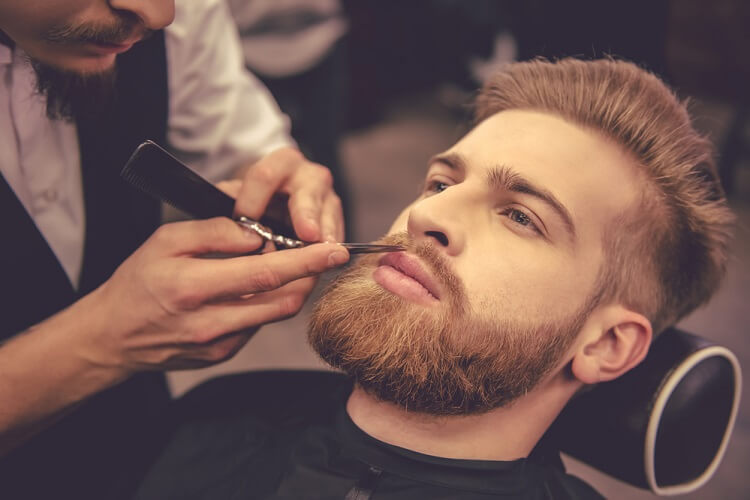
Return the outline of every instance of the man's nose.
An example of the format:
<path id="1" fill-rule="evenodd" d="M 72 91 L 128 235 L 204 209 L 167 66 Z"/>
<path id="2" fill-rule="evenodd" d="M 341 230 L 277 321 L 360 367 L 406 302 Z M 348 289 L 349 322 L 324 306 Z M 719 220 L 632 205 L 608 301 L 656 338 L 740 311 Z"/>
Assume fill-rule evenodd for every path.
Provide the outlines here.
<path id="1" fill-rule="evenodd" d="M 407 230 L 412 238 L 417 242 L 429 240 L 439 248 L 443 249 L 449 256 L 455 256 L 461 253 L 465 245 L 466 225 L 461 221 L 462 205 L 457 192 L 458 188 L 454 186 L 441 193 L 426 198 L 416 203 L 409 212 L 407 224 Z"/>
<path id="2" fill-rule="evenodd" d="M 152 30 L 162 29 L 173 21 L 175 13 L 175 0 L 109 0 L 111 8 L 118 10 L 122 10 L 131 12 L 139 17 L 145 27 Z"/>

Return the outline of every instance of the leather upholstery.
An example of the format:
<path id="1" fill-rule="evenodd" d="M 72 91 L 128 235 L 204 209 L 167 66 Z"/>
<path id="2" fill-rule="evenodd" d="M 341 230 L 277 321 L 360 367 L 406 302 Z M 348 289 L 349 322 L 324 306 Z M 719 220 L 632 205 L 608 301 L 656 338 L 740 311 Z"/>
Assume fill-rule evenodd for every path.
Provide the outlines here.
<path id="1" fill-rule="evenodd" d="M 624 376 L 612 382 L 602 384 L 572 400 L 560 416 L 550 431 L 563 451 L 619 479 L 662 495 L 684 493 L 695 490 L 710 479 L 723 455 L 738 410 L 741 379 L 740 368 L 736 358 L 731 352 L 700 337 L 675 329 L 668 329 L 656 339 L 643 363 Z"/>

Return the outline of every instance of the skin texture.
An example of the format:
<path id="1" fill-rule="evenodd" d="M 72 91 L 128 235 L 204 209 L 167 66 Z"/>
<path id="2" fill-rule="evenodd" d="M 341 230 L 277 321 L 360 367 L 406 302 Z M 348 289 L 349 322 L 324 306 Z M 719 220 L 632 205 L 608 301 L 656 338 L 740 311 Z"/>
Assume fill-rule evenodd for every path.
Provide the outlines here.
<path id="1" fill-rule="evenodd" d="M 437 250 L 464 287 L 469 312 L 476 317 L 532 326 L 547 321 L 563 322 L 591 296 L 602 261 L 602 235 L 608 223 L 635 200 L 640 180 L 634 162 L 616 145 L 597 134 L 547 114 L 524 110 L 502 111 L 484 121 L 445 153 L 429 163 L 424 194 L 402 212 L 391 228 L 390 234 L 406 231 L 416 244 L 428 242 Z M 454 416 L 442 416 L 410 411 L 391 401 L 380 399 L 361 387 L 356 387 L 348 402 L 348 411 L 359 428 L 381 440 L 424 453 L 455 458 L 512 459 L 526 456 L 572 395 L 584 385 L 614 379 L 643 360 L 651 338 L 651 327 L 646 317 L 619 304 L 598 304 L 582 321 L 582 326 L 552 369 L 538 384 L 511 404 L 482 413 Z M 563 218 L 546 203 L 529 194 L 488 184 L 488 173 L 498 165 L 511 168 L 535 186 L 546 190 L 568 211 L 576 234 L 568 232 Z M 411 301 L 404 307 L 420 309 L 427 316 L 441 314 L 442 304 L 423 304 Z"/>
<path id="2" fill-rule="evenodd" d="M 264 244 L 257 235 L 244 231 L 227 218 L 169 224 L 162 227 L 117 269 L 113 276 L 98 289 L 61 312 L 23 332 L 0 347 L 0 445 L 0 455 L 12 449 L 92 395 L 141 371 L 200 367 L 225 360 L 239 350 L 262 324 L 286 318 L 297 313 L 313 286 L 317 274 L 348 261 L 348 252 L 332 242 L 277 253 L 268 244 L 261 255 L 243 255 L 257 250 Z M 0 29 L 32 58 L 62 70 L 86 75 L 111 70 L 117 55 L 107 48 L 117 43 L 117 51 L 125 50 L 150 30 L 162 29 L 175 17 L 173 0 L 9 0 L 0 2 Z M 310 162 L 295 148 L 285 147 L 251 165 L 239 166 L 237 178 L 220 184 L 223 189 L 237 198 L 236 213 L 259 219 L 276 193 L 288 197 L 287 211 L 298 237 L 309 242 L 340 240 L 344 234 L 340 200 L 333 191 L 331 175 L 327 168 Z M 204 259 L 204 254 L 228 254 L 226 259 Z M 45 365 L 45 370 L 29 369 Z"/>

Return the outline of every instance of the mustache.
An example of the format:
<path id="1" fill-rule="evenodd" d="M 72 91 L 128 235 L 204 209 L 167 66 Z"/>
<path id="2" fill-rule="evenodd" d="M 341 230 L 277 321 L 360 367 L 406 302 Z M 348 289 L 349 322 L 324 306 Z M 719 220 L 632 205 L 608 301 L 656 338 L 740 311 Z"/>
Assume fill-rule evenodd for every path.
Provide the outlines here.
<path id="1" fill-rule="evenodd" d="M 128 12 L 116 13 L 117 19 L 112 23 L 107 25 L 91 23 L 85 23 L 74 26 L 69 24 L 53 27 L 44 35 L 45 41 L 61 44 L 82 44 L 86 43 L 105 44 L 121 44 L 136 37 L 138 34 L 142 40 L 151 35 L 154 31 L 144 27 L 140 19 L 134 14 Z"/>
<path id="2" fill-rule="evenodd" d="M 385 236 L 375 242 L 390 245 L 402 245 L 408 252 L 416 254 L 428 268 L 439 282 L 444 286 L 452 300 L 455 309 L 459 312 L 463 311 L 467 302 L 465 288 L 462 281 L 453 269 L 450 263 L 442 254 L 435 243 L 428 241 L 417 242 L 408 232 L 404 231 Z M 377 254 L 369 255 L 372 265 L 376 265 L 381 256 Z"/>

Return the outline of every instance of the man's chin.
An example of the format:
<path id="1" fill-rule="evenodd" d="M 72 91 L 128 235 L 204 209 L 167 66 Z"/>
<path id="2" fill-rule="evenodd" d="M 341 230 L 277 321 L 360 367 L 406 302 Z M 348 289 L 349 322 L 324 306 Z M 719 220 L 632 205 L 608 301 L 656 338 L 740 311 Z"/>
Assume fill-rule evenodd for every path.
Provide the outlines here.
<path id="1" fill-rule="evenodd" d="M 90 76 L 109 72 L 114 70 L 116 62 L 116 58 L 117 54 L 87 55 L 72 55 L 66 54 L 58 58 L 40 57 L 32 58 L 39 63 L 52 68 L 62 73 L 76 74 L 84 78 Z"/>
<path id="2" fill-rule="evenodd" d="M 85 76 L 96 74 L 106 73 L 114 70 L 116 61 L 116 54 L 108 54 L 99 56 L 76 59 L 69 70 Z"/>

